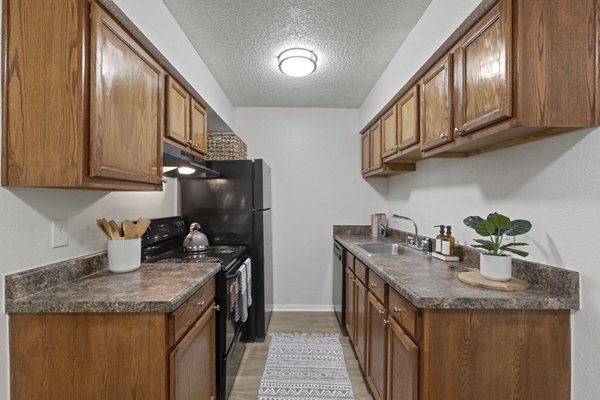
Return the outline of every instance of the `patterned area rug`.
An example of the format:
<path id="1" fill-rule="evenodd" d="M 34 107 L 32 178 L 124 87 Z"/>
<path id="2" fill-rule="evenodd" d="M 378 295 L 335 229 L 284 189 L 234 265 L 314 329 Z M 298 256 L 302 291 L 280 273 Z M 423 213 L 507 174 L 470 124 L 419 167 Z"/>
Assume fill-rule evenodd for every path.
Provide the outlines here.
<path id="1" fill-rule="evenodd" d="M 259 391 L 259 400 L 287 400 L 292 399 L 315 400 L 354 399 L 351 385 L 346 367 L 342 348 L 337 334 L 291 334 L 273 333 L 271 337 L 268 356 Z"/>

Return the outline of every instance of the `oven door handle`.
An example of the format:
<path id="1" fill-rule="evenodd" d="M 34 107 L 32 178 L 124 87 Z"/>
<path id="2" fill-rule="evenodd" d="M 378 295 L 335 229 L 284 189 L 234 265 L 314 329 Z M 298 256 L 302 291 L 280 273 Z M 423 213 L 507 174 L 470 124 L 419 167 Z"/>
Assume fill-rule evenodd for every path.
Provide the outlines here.
<path id="1" fill-rule="evenodd" d="M 235 274 L 230 275 L 226 275 L 226 279 L 229 280 L 239 277 L 241 273 L 242 272 L 238 270 Z"/>

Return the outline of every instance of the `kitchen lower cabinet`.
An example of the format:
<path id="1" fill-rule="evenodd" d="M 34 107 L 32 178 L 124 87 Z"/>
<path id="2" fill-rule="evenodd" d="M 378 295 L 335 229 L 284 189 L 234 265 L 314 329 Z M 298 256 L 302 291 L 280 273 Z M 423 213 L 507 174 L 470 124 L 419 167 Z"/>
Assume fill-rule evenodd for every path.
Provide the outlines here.
<path id="1" fill-rule="evenodd" d="M 356 303 L 355 294 L 356 290 L 355 286 L 356 286 L 354 274 L 350 269 L 346 268 L 345 279 L 346 279 L 345 286 L 345 326 L 351 341 L 355 343 L 356 327 L 355 323 Z"/>
<path id="2" fill-rule="evenodd" d="M 368 294 L 367 341 L 367 357 L 366 378 L 375 400 L 385 400 L 387 397 L 386 377 L 387 369 L 387 348 L 388 324 L 386 307 L 371 293 Z"/>
<path id="3" fill-rule="evenodd" d="M 389 321 L 387 372 L 387 396 L 388 400 L 418 400 L 418 374 L 419 354 L 418 347 L 403 330 L 397 322 L 391 317 Z"/>
<path id="4" fill-rule="evenodd" d="M 216 398 L 216 330 L 214 302 L 215 283 L 214 278 L 172 313 L 9 313 L 10 390 L 12 400 L 46 399 L 51 400 L 76 399 L 147 400 L 210 400 Z"/>
<path id="5" fill-rule="evenodd" d="M 353 341 L 355 352 L 361 368 L 365 371 L 366 366 L 367 346 L 367 322 L 368 292 L 366 286 L 359 280 L 355 278 L 355 286 L 356 306 L 355 319 L 356 329 L 355 340 Z"/>
<path id="6" fill-rule="evenodd" d="M 198 400 L 203 399 L 212 400 L 216 399 L 216 373 L 215 369 L 216 361 L 216 321 L 214 308 L 210 307 L 183 338 L 170 354 L 170 400 Z"/>
<path id="7" fill-rule="evenodd" d="M 119 23 L 94 1 L 72 0 L 4 0 L 3 5 L 4 56 L 2 154 L 2 184 L 8 186 L 103 189 L 108 190 L 162 190 L 162 139 L 164 127 L 164 70 Z"/>

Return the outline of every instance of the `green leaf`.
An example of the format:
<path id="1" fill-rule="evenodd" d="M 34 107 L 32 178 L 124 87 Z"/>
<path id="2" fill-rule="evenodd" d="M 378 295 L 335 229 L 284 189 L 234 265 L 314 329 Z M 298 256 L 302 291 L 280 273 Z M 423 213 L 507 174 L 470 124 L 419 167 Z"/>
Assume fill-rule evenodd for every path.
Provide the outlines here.
<path id="1" fill-rule="evenodd" d="M 481 217 L 477 216 L 469 216 L 463 220 L 463 223 L 467 226 L 473 229 L 475 229 L 476 225 L 483 220 Z"/>
<path id="2" fill-rule="evenodd" d="M 483 220 L 476 225 L 475 230 L 479 235 L 484 236 L 488 236 L 493 235 L 496 230 L 496 225 L 492 222 L 487 220 Z"/>
<path id="3" fill-rule="evenodd" d="M 505 251 L 508 251 L 521 256 L 524 257 L 528 256 L 529 253 L 524 251 L 515 249 L 507 248 L 506 247 Z"/>
<path id="4" fill-rule="evenodd" d="M 481 239 L 474 239 L 474 241 L 483 245 L 486 245 L 493 246 L 493 242 L 489 240 Z"/>
<path id="5" fill-rule="evenodd" d="M 510 226 L 511 222 L 509 218 L 496 212 L 495 213 L 489 214 L 487 218 L 487 220 L 492 222 L 495 224 L 497 228 L 497 232 L 502 232 Z"/>
<path id="6" fill-rule="evenodd" d="M 505 234 L 509 236 L 515 236 L 524 234 L 530 231 L 532 225 L 529 221 L 525 220 L 515 220 L 510 223 L 510 225 L 506 231 Z"/>
<path id="7" fill-rule="evenodd" d="M 513 243 L 509 243 L 501 246 L 500 249 L 503 250 L 507 249 L 514 246 L 526 246 L 530 245 L 528 243 L 520 242 L 515 242 Z"/>

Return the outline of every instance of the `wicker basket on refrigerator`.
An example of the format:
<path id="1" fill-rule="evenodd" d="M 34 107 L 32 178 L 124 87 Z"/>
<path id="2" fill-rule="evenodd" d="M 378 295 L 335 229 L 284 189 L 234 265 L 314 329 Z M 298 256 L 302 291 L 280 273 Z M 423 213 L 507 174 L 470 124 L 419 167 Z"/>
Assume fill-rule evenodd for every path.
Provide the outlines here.
<path id="1" fill-rule="evenodd" d="M 247 144 L 233 132 L 217 132 L 208 134 L 208 160 L 243 160 L 247 159 Z"/>

